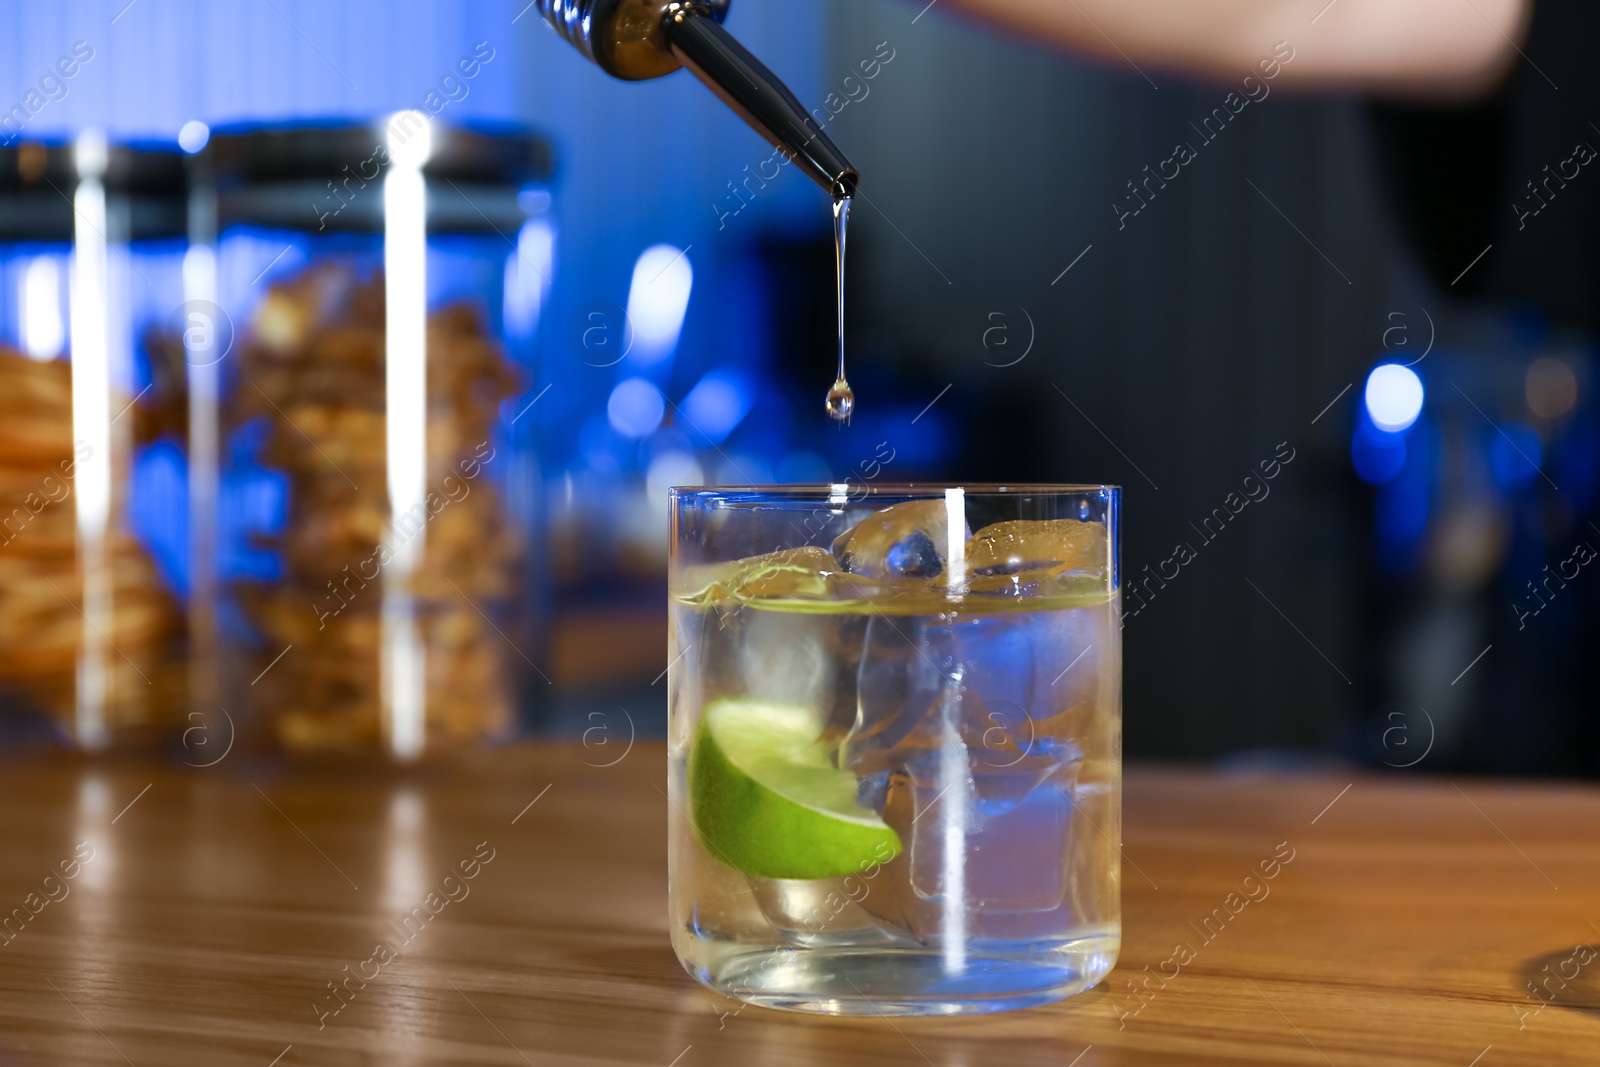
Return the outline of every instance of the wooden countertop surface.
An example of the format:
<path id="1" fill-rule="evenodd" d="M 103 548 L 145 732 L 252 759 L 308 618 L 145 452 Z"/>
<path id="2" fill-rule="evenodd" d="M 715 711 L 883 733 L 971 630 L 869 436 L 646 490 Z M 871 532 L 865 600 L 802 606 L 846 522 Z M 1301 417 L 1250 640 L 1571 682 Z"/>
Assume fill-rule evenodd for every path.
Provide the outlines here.
<path id="1" fill-rule="evenodd" d="M 0 940 L 0 1064 L 291 1066 L 314 1064 L 632 1064 L 685 1067 L 713 1064 L 1045 1064 L 1068 1067 L 1134 1064 L 1543 1065 L 1600 1063 L 1600 788 L 1371 777 L 1231 778 L 1193 770 L 1135 768 L 1126 781 L 1123 960 L 1106 983 L 1064 1004 L 1005 1015 L 935 1021 L 803 1017 L 737 1005 L 700 988 L 680 970 L 668 944 L 664 903 L 665 760 L 660 745 L 639 743 L 612 767 L 583 747 L 522 746 L 407 775 L 323 770 L 295 774 L 235 757 L 212 767 L 66 759 L 0 760 L 0 909 L 39 908 Z M 327 982 L 371 963 L 373 945 L 432 891 L 445 903 L 337 1015 L 328 1015 Z M 1243 876 L 1285 842 L 1293 852 L 1263 897 L 1243 904 Z M 1196 928 L 1234 893 L 1228 922 L 1206 942 Z M 1139 1000 L 1125 983 L 1164 969 L 1171 976 Z M 445 874 L 476 857 L 475 879 L 445 883 Z M 1170 963 L 1182 942 L 1193 958 Z"/>

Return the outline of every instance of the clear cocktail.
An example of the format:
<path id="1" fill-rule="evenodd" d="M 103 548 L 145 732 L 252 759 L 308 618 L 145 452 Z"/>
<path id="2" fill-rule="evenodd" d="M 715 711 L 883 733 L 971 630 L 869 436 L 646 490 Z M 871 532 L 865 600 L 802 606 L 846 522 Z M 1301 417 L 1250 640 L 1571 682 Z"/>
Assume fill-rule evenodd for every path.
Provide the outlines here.
<path id="1" fill-rule="evenodd" d="M 1113 967 L 1119 945 L 1121 655 L 1117 566 L 1119 490 L 1113 487 L 944 488 L 836 486 L 783 489 L 674 489 L 670 677 L 670 902 L 674 946 L 689 973 L 721 993 L 766 1006 L 844 1014 L 942 1014 L 999 1010 L 1056 1000 L 1094 985 Z"/>

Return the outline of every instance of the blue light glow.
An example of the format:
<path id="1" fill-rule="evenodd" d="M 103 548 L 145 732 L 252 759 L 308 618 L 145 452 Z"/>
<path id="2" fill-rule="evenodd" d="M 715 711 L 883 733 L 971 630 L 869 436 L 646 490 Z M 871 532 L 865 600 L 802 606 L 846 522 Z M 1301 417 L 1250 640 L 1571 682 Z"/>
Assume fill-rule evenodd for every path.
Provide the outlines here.
<path id="1" fill-rule="evenodd" d="M 1403 436 L 1382 433 L 1371 427 L 1366 432 L 1375 438 L 1402 441 L 1404 446 L 1403 462 L 1398 474 L 1377 489 L 1375 514 L 1379 565 L 1386 574 L 1399 575 L 1410 573 L 1419 565 L 1432 510 L 1432 499 L 1437 480 L 1439 443 L 1437 428 L 1422 420 Z"/>
<path id="2" fill-rule="evenodd" d="M 1410 427 L 1421 413 L 1425 394 L 1422 380 L 1408 367 L 1393 363 L 1376 366 L 1368 377 L 1365 390 L 1365 406 L 1372 423 L 1381 430 L 1396 434 Z"/>
<path id="3" fill-rule="evenodd" d="M 796 451 L 784 456 L 777 474 L 778 480 L 782 483 L 817 484 L 828 483 L 834 481 L 827 461 L 821 456 L 811 451 Z"/>
<path id="4" fill-rule="evenodd" d="M 1370 484 L 1384 484 L 1398 476 L 1405 464 L 1407 452 L 1405 435 L 1384 432 L 1362 417 L 1351 443 L 1351 460 L 1359 477 Z"/>
<path id="5" fill-rule="evenodd" d="M 682 409 L 687 423 L 708 438 L 713 444 L 720 443 L 747 415 L 752 404 L 753 392 L 745 376 L 733 368 L 718 368 L 707 373 L 691 390 L 682 403 Z"/>
<path id="6" fill-rule="evenodd" d="M 168 586 L 181 595 L 189 590 L 188 526 L 188 501 L 185 456 L 171 439 L 159 440 L 134 456 L 129 494 L 129 521 L 149 550 Z"/>
<path id="7" fill-rule="evenodd" d="M 264 417 L 255 417 L 236 429 L 228 438 L 226 462 L 235 473 L 221 483 L 217 513 L 221 521 L 218 535 L 220 572 L 231 577 L 269 581 L 277 580 L 283 576 L 283 562 L 278 552 L 264 545 L 282 533 L 288 518 L 288 478 L 283 472 L 263 466 L 259 457 L 271 434 L 270 422 Z M 235 624 L 247 626 L 240 617 Z"/>
<path id="8" fill-rule="evenodd" d="M 761 485 L 772 484 L 774 480 L 774 473 L 770 465 L 761 457 L 749 452 L 736 452 L 716 464 L 714 468 L 715 484 L 730 485 Z"/>
<path id="9" fill-rule="evenodd" d="M 646 249 L 639 257 L 634 267 L 628 300 L 627 315 L 635 333 L 636 345 L 633 356 L 640 365 L 649 366 L 670 356 L 676 348 L 687 310 L 693 281 L 693 273 L 686 250 L 666 244 L 658 244 Z"/>
<path id="10" fill-rule="evenodd" d="M 1551 449 L 1563 490 L 1578 509 L 1590 507 L 1595 494 L 1597 479 L 1600 475 L 1600 463 L 1596 462 L 1600 454 L 1600 428 L 1591 414 L 1580 412 L 1557 449 Z"/>
<path id="11" fill-rule="evenodd" d="M 641 466 L 646 468 L 664 453 L 675 451 L 694 452 L 695 446 L 689 435 L 678 426 L 662 426 L 646 440 L 640 442 L 637 451 L 637 457 Z"/>
<path id="12" fill-rule="evenodd" d="M 623 464 L 624 443 L 605 417 L 595 416 L 586 421 L 577 436 L 578 449 L 589 471 L 607 473 L 619 470 Z"/>
<path id="13" fill-rule="evenodd" d="M 529 215 L 542 215 L 551 208 L 553 200 L 552 195 L 548 188 L 541 185 L 529 185 L 520 190 L 517 197 L 517 202 L 520 209 Z"/>
<path id="14" fill-rule="evenodd" d="M 652 460 L 646 474 L 647 489 L 652 499 L 665 503 L 667 489 L 675 486 L 704 484 L 705 476 L 699 463 L 692 452 L 672 450 L 663 452 Z"/>
<path id="15" fill-rule="evenodd" d="M 1538 477 L 1543 459 L 1543 445 L 1539 436 L 1531 427 L 1519 422 L 1507 422 L 1500 425 L 1490 444 L 1490 469 L 1495 481 L 1503 490 L 1510 491 L 1522 488 Z"/>
<path id="16" fill-rule="evenodd" d="M 662 395 L 656 387 L 644 379 L 635 377 L 622 380 L 613 390 L 607 404 L 607 417 L 612 428 L 625 437 L 636 438 L 648 436 L 660 425 L 664 416 L 664 403 Z"/>

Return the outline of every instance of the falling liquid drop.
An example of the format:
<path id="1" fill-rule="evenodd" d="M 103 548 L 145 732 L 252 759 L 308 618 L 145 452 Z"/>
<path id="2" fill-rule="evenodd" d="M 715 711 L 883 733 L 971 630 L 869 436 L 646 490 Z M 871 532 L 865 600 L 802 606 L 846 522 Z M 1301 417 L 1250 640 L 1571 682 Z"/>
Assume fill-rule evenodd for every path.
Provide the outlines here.
<path id="1" fill-rule="evenodd" d="M 846 379 L 844 348 L 844 282 L 846 235 L 851 201 L 850 197 L 840 197 L 834 201 L 833 210 L 835 227 L 836 251 L 838 333 L 838 367 L 836 380 L 826 396 L 826 408 L 830 417 L 843 425 L 849 424 L 855 408 L 855 397 Z"/>
<path id="2" fill-rule="evenodd" d="M 829 416 L 839 422 L 848 424 L 854 411 L 855 399 L 853 391 L 847 382 L 842 377 L 833 384 L 826 397 L 826 405 Z"/>

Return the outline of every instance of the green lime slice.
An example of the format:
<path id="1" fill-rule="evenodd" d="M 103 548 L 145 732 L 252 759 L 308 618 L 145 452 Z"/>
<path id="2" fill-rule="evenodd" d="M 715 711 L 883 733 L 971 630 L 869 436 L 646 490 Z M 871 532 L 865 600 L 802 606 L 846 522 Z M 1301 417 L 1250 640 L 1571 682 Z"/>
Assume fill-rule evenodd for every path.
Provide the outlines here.
<path id="1" fill-rule="evenodd" d="M 724 700 L 706 707 L 688 762 L 688 784 L 693 824 L 712 855 L 748 875 L 789 879 L 819 879 L 847 875 L 887 861 L 900 852 L 901 840 L 874 812 L 858 805 L 856 775 L 833 767 L 826 747 L 818 743 L 818 716 L 808 708 L 750 700 Z"/>

